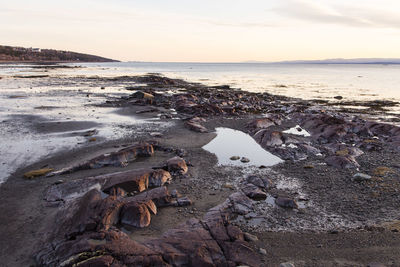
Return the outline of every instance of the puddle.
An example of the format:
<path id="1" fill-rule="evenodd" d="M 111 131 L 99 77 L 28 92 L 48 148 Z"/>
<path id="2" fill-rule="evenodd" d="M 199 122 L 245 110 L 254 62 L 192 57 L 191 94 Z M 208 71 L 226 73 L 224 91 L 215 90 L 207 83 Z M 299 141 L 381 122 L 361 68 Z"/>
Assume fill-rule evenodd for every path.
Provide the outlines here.
<path id="1" fill-rule="evenodd" d="M 265 150 L 250 136 L 246 133 L 228 128 L 216 128 L 217 136 L 209 143 L 202 148 L 212 153 L 213 153 L 217 156 L 219 165 L 244 166 L 258 166 L 262 165 L 267 166 L 272 166 L 282 162 L 283 160 Z M 248 158 L 250 161 L 247 163 L 243 163 L 239 160 L 230 160 L 231 156 L 236 156 Z"/>
<path id="2" fill-rule="evenodd" d="M 306 130 L 302 128 L 298 125 L 296 125 L 296 126 L 287 130 L 283 131 L 283 133 L 293 134 L 294 135 L 298 135 L 302 136 L 307 137 L 311 136 Z"/>

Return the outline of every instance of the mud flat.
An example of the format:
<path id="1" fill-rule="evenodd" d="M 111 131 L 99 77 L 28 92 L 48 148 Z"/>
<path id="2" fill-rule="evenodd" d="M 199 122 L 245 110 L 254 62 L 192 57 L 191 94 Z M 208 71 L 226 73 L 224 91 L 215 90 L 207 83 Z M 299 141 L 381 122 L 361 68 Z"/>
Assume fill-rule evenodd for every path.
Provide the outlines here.
<path id="1" fill-rule="evenodd" d="M 90 82 L 114 86 L 125 85 L 130 94 L 93 103 L 96 108 L 114 108 L 120 115 L 158 122 L 143 129 L 140 124 L 126 124 L 124 129 L 131 133 L 117 140 L 99 140 L 95 145 L 89 142 L 73 149 L 59 152 L 31 165 L 19 169 L 0 186 L 0 241 L 2 265 L 9 266 L 315 266 L 400 266 L 400 228 L 400 132 L 398 115 L 383 112 L 381 103 L 353 103 L 356 107 L 364 105 L 365 109 L 345 107 L 338 109 L 328 103 L 246 92 L 226 86 L 211 87 L 155 75 L 109 78 L 93 77 Z M 96 132 L 89 132 L 93 125 L 77 121 L 61 125 L 39 122 L 33 126 L 41 132 L 63 132 L 70 127 L 95 138 Z M 50 169 L 46 175 L 30 179 L 22 178 L 25 172 L 44 168 Z"/>

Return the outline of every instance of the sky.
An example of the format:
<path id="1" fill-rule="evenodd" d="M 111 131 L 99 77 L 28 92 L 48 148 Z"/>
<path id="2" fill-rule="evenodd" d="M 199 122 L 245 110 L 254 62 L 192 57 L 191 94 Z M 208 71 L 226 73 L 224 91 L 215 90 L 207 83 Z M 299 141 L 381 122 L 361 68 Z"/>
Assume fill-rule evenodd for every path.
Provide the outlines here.
<path id="1" fill-rule="evenodd" d="M 396 0 L 232 0 L 204 0 L 200 1 L 180 0 L 116 0 L 112 1 L 100 0 L 34 0 L 0 0 L 0 44 L 6 45 L 60 49 L 93 54 L 124 61 L 193 62 L 238 62 L 251 60 L 264 61 L 339 58 L 400 58 L 400 1 Z"/>

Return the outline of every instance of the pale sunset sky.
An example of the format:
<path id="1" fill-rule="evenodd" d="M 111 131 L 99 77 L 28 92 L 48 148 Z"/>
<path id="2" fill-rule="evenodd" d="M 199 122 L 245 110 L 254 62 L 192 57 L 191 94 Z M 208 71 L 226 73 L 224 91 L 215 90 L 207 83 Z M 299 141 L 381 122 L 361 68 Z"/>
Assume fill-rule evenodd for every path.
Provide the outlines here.
<path id="1" fill-rule="evenodd" d="M 180 0 L 75 0 L 63 1 L 37 0 L 33 1 L 23 0 L 0 0 L 0 44 L 18 46 L 48 48 L 88 53 L 125 61 L 214 62 L 234 62 L 251 60 L 272 61 L 307 59 L 380 57 L 389 58 L 400 58 L 400 0 L 228 0 L 204 0 L 200 1 Z"/>

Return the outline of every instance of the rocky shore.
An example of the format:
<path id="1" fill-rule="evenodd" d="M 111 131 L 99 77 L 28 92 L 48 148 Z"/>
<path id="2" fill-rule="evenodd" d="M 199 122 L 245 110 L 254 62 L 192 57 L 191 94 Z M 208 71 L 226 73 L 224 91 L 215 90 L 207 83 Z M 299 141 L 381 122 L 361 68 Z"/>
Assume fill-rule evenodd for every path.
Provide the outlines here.
<path id="1" fill-rule="evenodd" d="M 386 106 L 398 106 L 396 102 L 374 101 L 360 103 L 346 102 L 337 97 L 332 101 L 308 101 L 263 93 L 252 93 L 227 86 L 207 86 L 153 74 L 142 76 L 127 76 L 111 78 L 92 77 L 91 82 L 108 86 L 135 83 L 139 86 L 125 86 L 132 92 L 129 96 L 109 99 L 97 107 L 115 107 L 120 114 L 172 123 L 172 127 L 149 129 L 139 134 L 133 125 L 131 138 L 61 153 L 19 170 L 0 186 L 0 221 L 5 222 L 0 229 L 2 262 L 4 266 L 321 266 L 399 266 L 400 231 L 400 137 L 399 116 L 383 112 Z M 238 130 L 255 140 L 262 148 L 283 160 L 277 165 L 256 165 L 238 152 L 229 156 L 234 165 L 220 165 L 217 156 L 201 148 L 216 137 L 215 129 L 220 127 Z M 97 132 L 90 132 L 90 138 L 95 138 Z M 364 106 L 362 110 L 350 106 Z"/>

